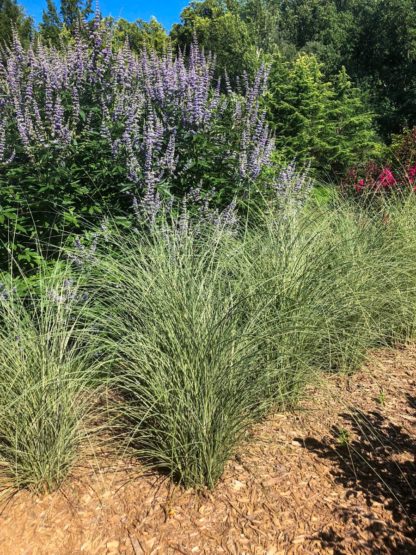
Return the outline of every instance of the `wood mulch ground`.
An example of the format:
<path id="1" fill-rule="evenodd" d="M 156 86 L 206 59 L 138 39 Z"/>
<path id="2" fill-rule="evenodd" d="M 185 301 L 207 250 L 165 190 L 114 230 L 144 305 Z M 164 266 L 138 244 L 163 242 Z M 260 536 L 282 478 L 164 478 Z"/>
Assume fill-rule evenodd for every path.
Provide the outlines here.
<path id="1" fill-rule="evenodd" d="M 276 414 L 254 429 L 234 460 L 229 463 L 224 476 L 215 491 L 202 494 L 186 491 L 155 475 L 138 475 L 135 468 L 106 469 L 99 473 L 87 468 L 79 472 L 79 477 L 69 480 L 63 491 L 41 498 L 22 492 L 14 496 L 0 515 L 0 555 L 40 554 L 65 555 L 90 554 L 257 554 L 262 555 L 307 554 L 416 554 L 416 460 L 416 346 L 411 346 L 398 350 L 383 350 L 373 354 L 365 368 L 351 377 L 331 377 L 322 387 L 309 389 L 297 413 Z"/>

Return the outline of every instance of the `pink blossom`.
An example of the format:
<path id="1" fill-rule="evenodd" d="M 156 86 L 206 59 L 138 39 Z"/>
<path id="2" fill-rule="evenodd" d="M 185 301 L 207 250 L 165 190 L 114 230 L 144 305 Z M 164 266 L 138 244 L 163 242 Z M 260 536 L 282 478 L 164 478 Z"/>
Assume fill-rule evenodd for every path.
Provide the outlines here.
<path id="1" fill-rule="evenodd" d="M 409 181 L 411 184 L 414 183 L 414 182 L 416 178 L 416 164 L 412 165 L 407 171 Z"/>
<path id="2" fill-rule="evenodd" d="M 386 167 L 381 171 L 381 172 L 378 178 L 377 183 L 378 188 L 385 188 L 394 187 L 397 183 L 397 182 L 390 168 Z"/>
<path id="3" fill-rule="evenodd" d="M 359 183 L 354 184 L 354 187 L 357 192 L 359 192 L 364 189 L 365 185 L 365 180 L 363 179 L 361 179 L 357 182 Z"/>

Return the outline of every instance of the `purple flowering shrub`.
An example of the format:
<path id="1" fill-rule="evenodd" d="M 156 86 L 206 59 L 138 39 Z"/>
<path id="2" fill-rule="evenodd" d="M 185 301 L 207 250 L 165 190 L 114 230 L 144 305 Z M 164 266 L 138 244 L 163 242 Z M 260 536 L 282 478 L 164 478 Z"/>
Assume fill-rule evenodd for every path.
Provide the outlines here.
<path id="1" fill-rule="evenodd" d="M 222 210 L 261 176 L 264 168 L 269 165 L 274 143 L 260 106 L 260 99 L 266 88 L 268 69 L 262 66 L 253 83 L 244 78 L 238 92 L 232 91 L 227 81 L 226 92 L 222 92 L 221 83 L 214 78 L 215 58 L 204 53 L 195 42 L 188 53 L 167 51 L 160 56 L 153 52 L 143 52 L 138 58 L 127 45 L 117 51 L 111 47 L 111 29 L 96 16 L 90 26 L 77 34 L 72 42 L 58 51 L 36 41 L 25 51 L 16 35 L 11 48 L 4 53 L 0 70 L 0 184 L 2 192 L 0 219 L 18 223 L 17 231 L 28 236 L 40 231 L 60 229 L 65 225 L 79 232 L 85 220 L 92 221 L 110 205 L 113 214 L 130 212 L 133 198 L 153 209 L 163 199 L 182 198 L 197 188 Z"/>

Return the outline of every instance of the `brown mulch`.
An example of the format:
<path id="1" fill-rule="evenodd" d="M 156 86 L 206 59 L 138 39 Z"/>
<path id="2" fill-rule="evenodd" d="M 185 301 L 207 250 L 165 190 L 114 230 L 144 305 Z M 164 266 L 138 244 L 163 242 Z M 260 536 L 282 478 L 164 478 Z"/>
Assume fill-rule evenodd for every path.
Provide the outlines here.
<path id="1" fill-rule="evenodd" d="M 271 555 L 296 554 L 416 554 L 416 441 L 416 346 L 410 346 L 399 350 L 383 350 L 373 354 L 365 368 L 354 376 L 332 377 L 318 388 L 309 388 L 298 412 L 273 415 L 254 429 L 234 460 L 230 461 L 223 478 L 214 491 L 199 494 L 179 488 L 160 476 L 138 474 L 137 467 L 104 469 L 99 472 L 86 468 L 67 483 L 63 491 L 41 498 L 22 492 L 14 496 L 0 514 L 0 555 L 37 554 L 66 555 L 89 554 L 247 554 Z"/>

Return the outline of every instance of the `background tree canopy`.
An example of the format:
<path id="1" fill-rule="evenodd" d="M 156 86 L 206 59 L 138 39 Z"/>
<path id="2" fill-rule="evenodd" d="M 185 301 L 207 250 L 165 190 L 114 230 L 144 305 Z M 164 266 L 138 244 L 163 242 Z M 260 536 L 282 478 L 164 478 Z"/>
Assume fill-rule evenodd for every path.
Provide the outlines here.
<path id="1" fill-rule="evenodd" d="M 216 56 L 215 74 L 224 93 L 230 87 L 238 91 L 244 80 L 252 80 L 260 67 L 265 64 L 270 68 L 269 91 L 262 102 L 268 121 L 276 135 L 277 157 L 283 160 L 295 156 L 302 161 L 309 162 L 319 175 L 339 178 L 351 165 L 383 154 L 392 137 L 416 125 L 416 0 L 206 0 L 190 2 L 181 15 L 181 20 L 168 34 L 157 20 L 146 21 L 105 18 L 104 23 L 110 29 L 114 48 L 121 49 L 127 42 L 134 53 L 155 51 L 160 54 L 169 50 L 187 53 L 195 38 L 204 49 Z M 91 0 L 62 0 L 59 10 L 53 0 L 48 0 L 41 24 L 35 29 L 32 21 L 14 0 L 0 0 L 0 27 L 2 42 L 11 45 L 14 28 L 25 47 L 34 38 L 55 47 L 68 43 L 75 32 L 88 32 L 87 27 L 80 28 L 79 21 L 91 21 Z"/>
<path id="2" fill-rule="evenodd" d="M 334 77 L 343 67 L 356 85 L 366 92 L 376 113 L 379 130 L 386 139 L 392 132 L 398 132 L 405 126 L 413 126 L 416 122 L 415 96 L 416 68 L 416 0 L 280 0 L 233 0 L 229 1 L 207 0 L 203 2 L 193 2 L 183 11 L 181 24 L 173 27 L 172 37 L 179 46 L 190 42 L 193 33 L 207 46 L 219 54 L 220 66 L 232 67 L 237 75 L 242 66 L 249 72 L 258 60 L 277 51 L 286 59 L 291 59 L 301 52 L 313 54 L 322 65 L 321 70 L 327 78 Z"/>
<path id="3" fill-rule="evenodd" d="M 33 20 L 25 14 L 24 8 L 17 4 L 16 0 L 0 0 L 0 33 L 1 41 L 7 44 L 11 44 L 13 36 L 13 31 L 16 30 L 20 38 L 24 44 L 28 44 L 32 37 L 34 29 L 33 26 Z"/>

